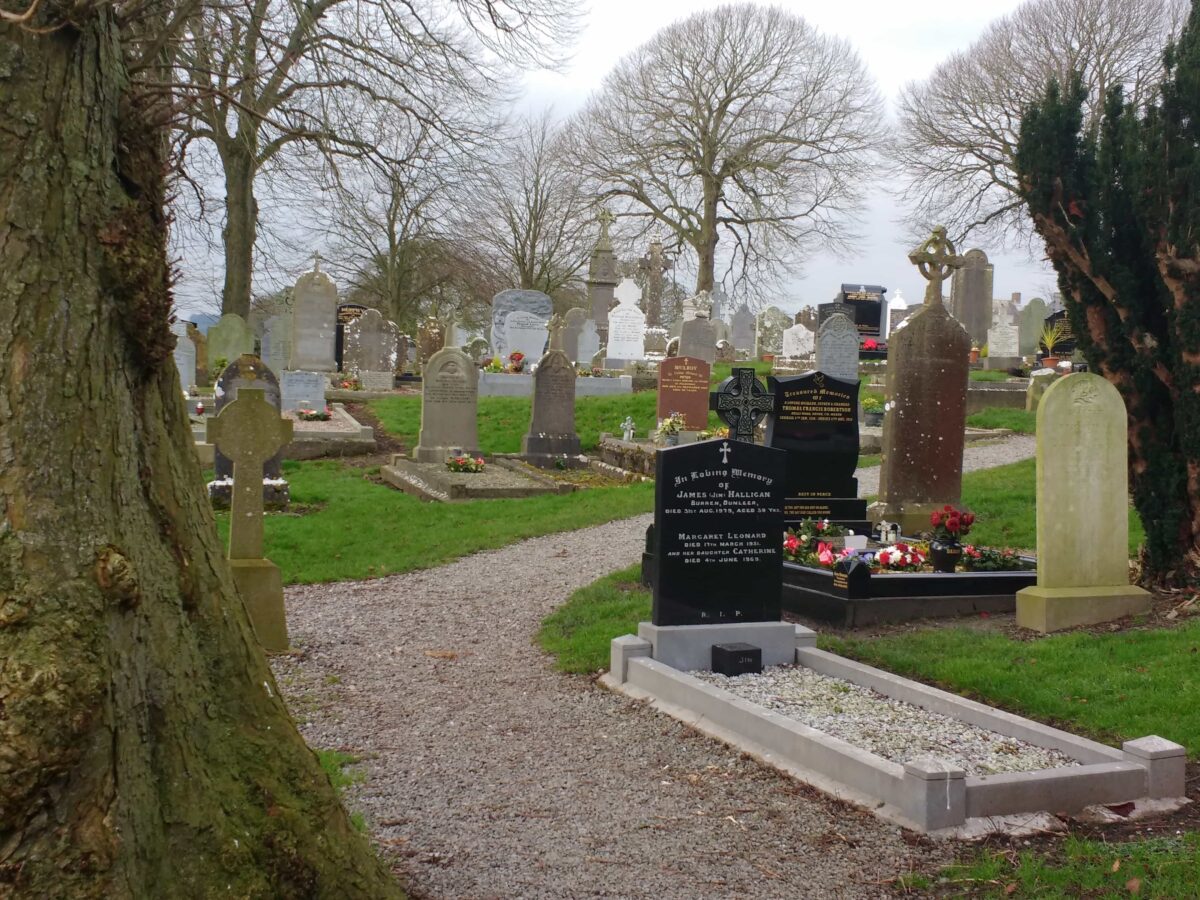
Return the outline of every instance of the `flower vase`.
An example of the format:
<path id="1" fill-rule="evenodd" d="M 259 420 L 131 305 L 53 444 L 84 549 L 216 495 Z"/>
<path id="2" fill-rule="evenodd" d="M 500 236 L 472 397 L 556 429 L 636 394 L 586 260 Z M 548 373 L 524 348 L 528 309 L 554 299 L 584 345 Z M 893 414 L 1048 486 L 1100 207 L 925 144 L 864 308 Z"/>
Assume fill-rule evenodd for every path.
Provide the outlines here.
<path id="1" fill-rule="evenodd" d="M 962 556 L 962 545 L 956 541 L 936 539 L 930 542 L 930 560 L 935 572 L 953 573 Z"/>

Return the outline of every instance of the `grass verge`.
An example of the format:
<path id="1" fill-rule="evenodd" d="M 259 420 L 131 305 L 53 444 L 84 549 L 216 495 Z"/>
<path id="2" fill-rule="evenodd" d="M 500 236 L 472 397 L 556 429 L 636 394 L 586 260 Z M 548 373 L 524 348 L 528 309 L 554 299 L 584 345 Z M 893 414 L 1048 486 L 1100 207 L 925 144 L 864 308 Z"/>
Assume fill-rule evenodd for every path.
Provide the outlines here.
<path id="1" fill-rule="evenodd" d="M 341 796 L 345 788 L 365 781 L 366 775 L 361 769 L 348 768 L 359 761 L 358 757 L 336 750 L 320 750 L 315 750 L 321 768 L 327 775 L 337 794 Z M 358 832 L 366 834 L 367 829 L 365 819 L 361 813 L 353 812 L 349 816 L 352 825 Z"/>
<path id="2" fill-rule="evenodd" d="M 265 555 L 280 567 L 285 583 L 308 583 L 370 578 L 434 567 L 475 552 L 504 546 L 531 537 L 573 530 L 647 512 L 654 508 L 652 483 L 587 489 L 573 494 L 476 501 L 469 503 L 427 503 L 369 479 L 373 472 L 331 460 L 305 462 L 284 461 L 283 470 L 290 483 L 293 503 L 309 510 L 303 514 L 273 514 L 265 517 Z M 228 513 L 217 514 L 223 541 L 227 540 Z"/>
<path id="3" fill-rule="evenodd" d="M 1036 412 L 1022 409 L 1006 408 L 986 408 L 967 417 L 966 422 L 969 427 L 984 429 L 1007 429 L 1017 433 L 1026 434 L 1036 434 Z"/>
<path id="4" fill-rule="evenodd" d="M 651 612 L 651 594 L 639 584 L 640 564 L 613 573 L 573 593 L 566 602 L 544 620 L 537 636 L 541 647 L 556 658 L 556 667 L 563 672 L 585 674 L 608 668 L 610 643 L 615 637 L 636 632 L 638 623 L 649 619 Z"/>

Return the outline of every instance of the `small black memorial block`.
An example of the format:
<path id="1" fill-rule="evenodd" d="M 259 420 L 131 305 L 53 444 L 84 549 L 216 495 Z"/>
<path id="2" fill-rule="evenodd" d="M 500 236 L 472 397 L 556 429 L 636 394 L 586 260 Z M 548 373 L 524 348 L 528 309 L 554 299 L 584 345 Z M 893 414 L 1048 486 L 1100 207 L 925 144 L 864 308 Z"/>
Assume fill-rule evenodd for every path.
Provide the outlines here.
<path id="1" fill-rule="evenodd" d="M 741 642 L 712 644 L 712 672 L 730 677 L 745 674 L 759 674 L 762 670 L 762 651 L 760 647 Z"/>
<path id="2" fill-rule="evenodd" d="M 786 455 L 783 451 L 744 442 L 713 440 L 662 450 L 657 454 L 652 587 L 654 624 L 661 626 L 769 621 L 779 621 L 782 581 L 783 502 Z"/>

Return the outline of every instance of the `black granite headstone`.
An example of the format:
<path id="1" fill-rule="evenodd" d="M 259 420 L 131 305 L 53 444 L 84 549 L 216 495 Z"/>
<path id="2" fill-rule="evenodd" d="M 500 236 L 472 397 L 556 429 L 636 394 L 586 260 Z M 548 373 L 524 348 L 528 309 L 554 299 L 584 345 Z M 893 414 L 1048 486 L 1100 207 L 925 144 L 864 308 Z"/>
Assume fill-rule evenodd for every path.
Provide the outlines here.
<path id="1" fill-rule="evenodd" d="M 886 320 L 887 301 L 884 295 L 887 289 L 880 285 L 842 284 L 840 292 L 834 302 L 818 306 L 818 325 L 835 312 L 842 312 L 848 315 L 857 327 L 861 338 L 872 337 L 878 339 L 882 334 L 881 323 Z"/>
<path id="2" fill-rule="evenodd" d="M 657 454 L 652 584 L 654 624 L 662 626 L 769 621 L 779 621 L 782 580 L 783 499 L 786 453 L 747 442 L 712 440 L 662 450 Z"/>
<path id="3" fill-rule="evenodd" d="M 791 523 L 806 518 L 829 518 L 857 531 L 865 531 L 866 503 L 858 498 L 858 483 L 854 476 L 859 454 L 858 382 L 838 379 L 821 372 L 811 372 L 800 376 L 768 378 L 768 384 L 775 399 L 775 412 L 767 422 L 766 445 L 786 451 L 788 456 L 786 481 L 785 520 Z"/>
<path id="4" fill-rule="evenodd" d="M 753 442 L 755 429 L 764 417 L 773 411 L 775 399 L 759 384 L 754 368 L 740 367 L 731 369 L 731 376 L 723 381 L 715 392 L 711 393 L 709 406 L 729 428 L 731 437 L 741 441 Z"/>
<path id="5" fill-rule="evenodd" d="M 1060 359 L 1068 359 L 1074 354 L 1077 347 L 1077 341 L 1066 309 L 1061 309 L 1050 314 L 1044 321 L 1046 327 L 1053 328 L 1056 322 L 1061 330 L 1059 339 L 1055 344 L 1053 355 Z M 1039 351 L 1044 353 L 1046 348 L 1039 340 Z"/>

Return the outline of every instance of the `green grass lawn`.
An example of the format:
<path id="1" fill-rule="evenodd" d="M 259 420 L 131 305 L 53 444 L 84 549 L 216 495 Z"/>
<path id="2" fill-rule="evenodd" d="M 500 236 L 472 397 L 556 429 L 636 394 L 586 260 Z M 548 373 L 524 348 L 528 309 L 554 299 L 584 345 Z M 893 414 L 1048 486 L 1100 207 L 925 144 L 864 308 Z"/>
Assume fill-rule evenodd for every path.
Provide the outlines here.
<path id="1" fill-rule="evenodd" d="M 968 416 L 966 421 L 967 425 L 974 428 L 989 429 L 1008 429 L 1015 432 L 1025 434 L 1036 434 L 1036 412 L 1022 409 L 1006 408 L 987 408 Z"/>
<path id="2" fill-rule="evenodd" d="M 1172 629 L 1103 633 L 1075 632 L 1022 641 L 968 627 L 927 629 L 875 638 L 822 638 L 824 648 L 906 676 L 917 678 L 1045 721 L 1065 723 L 1068 728 L 1111 743 L 1155 733 L 1185 745 L 1193 758 L 1200 757 L 1200 706 L 1194 700 L 1200 693 L 1200 620 Z"/>
<path id="3" fill-rule="evenodd" d="M 500 547 L 530 537 L 572 530 L 650 511 L 654 505 L 652 483 L 586 489 L 573 494 L 476 501 L 468 503 L 424 503 L 395 489 L 368 480 L 368 471 L 330 460 L 304 462 L 284 461 L 284 474 L 290 482 L 293 504 L 310 509 L 303 514 L 268 514 L 264 523 L 266 555 L 281 568 L 285 583 L 307 583 L 369 578 L 434 567 L 478 551 Z M 228 513 L 217 514 L 223 541 L 227 539 Z"/>
<path id="4" fill-rule="evenodd" d="M 599 433 L 604 432 L 620 435 L 622 421 L 630 415 L 636 424 L 638 437 L 645 437 L 657 424 L 657 394 L 653 391 L 602 397 L 578 397 L 575 404 L 576 428 L 584 453 L 598 447 Z M 482 452 L 487 453 L 516 453 L 520 451 L 521 439 L 528 429 L 531 415 L 531 399 L 523 397 L 480 397 L 478 403 L 478 433 Z M 416 444 L 420 426 L 420 396 L 400 396 L 371 401 L 370 405 L 385 430 L 403 441 L 410 447 Z M 709 428 L 717 428 L 723 425 L 713 412 L 709 414 Z"/>
<path id="5" fill-rule="evenodd" d="M 774 363 L 770 361 L 745 361 L 732 363 L 714 363 L 711 370 L 711 383 L 715 385 L 731 376 L 731 368 L 740 368 L 753 367 L 761 380 L 771 374 Z"/>
<path id="6" fill-rule="evenodd" d="M 637 622 L 649 620 L 651 612 L 651 594 L 640 586 L 640 564 L 613 573 L 577 591 L 561 606 L 544 620 L 538 638 L 540 645 L 555 657 L 557 667 L 564 672 L 583 674 L 607 668 L 609 663 L 609 646 L 612 639 L 625 634 L 636 633 Z"/>

